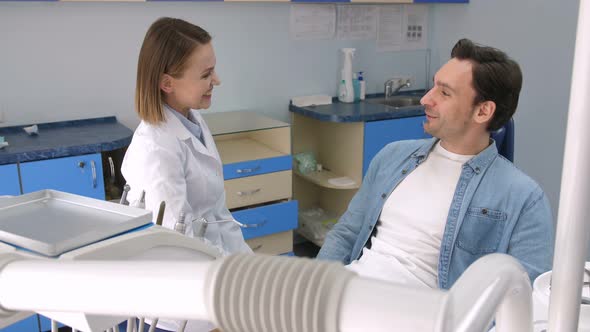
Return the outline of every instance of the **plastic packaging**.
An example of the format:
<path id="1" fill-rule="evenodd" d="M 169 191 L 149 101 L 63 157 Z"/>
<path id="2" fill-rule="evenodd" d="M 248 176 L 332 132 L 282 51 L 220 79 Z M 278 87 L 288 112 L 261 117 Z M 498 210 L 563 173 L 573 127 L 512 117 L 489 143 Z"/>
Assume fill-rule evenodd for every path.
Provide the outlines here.
<path id="1" fill-rule="evenodd" d="M 319 207 L 311 207 L 313 208 L 299 211 L 298 218 L 299 225 L 298 230 L 301 234 L 317 243 L 323 243 L 324 240 L 327 234 L 338 221 L 338 216 Z"/>
<path id="2" fill-rule="evenodd" d="M 344 82 L 344 93 L 340 94 L 339 92 L 339 100 L 342 102 L 350 103 L 354 102 L 354 91 L 352 79 L 352 59 L 354 55 L 355 49 L 353 48 L 344 48 L 340 50 L 343 52 L 343 67 L 341 71 L 341 78 Z"/>
<path id="3" fill-rule="evenodd" d="M 317 163 L 313 154 L 314 153 L 308 152 L 303 152 L 294 155 L 293 158 L 298 164 L 297 168 L 300 173 L 305 174 L 310 173 L 308 172 L 316 171 Z"/>
<path id="4" fill-rule="evenodd" d="M 360 87 L 360 92 L 359 94 L 360 100 L 365 100 L 366 90 L 366 83 L 364 80 L 362 71 L 361 70 L 358 74 L 358 79 Z"/>

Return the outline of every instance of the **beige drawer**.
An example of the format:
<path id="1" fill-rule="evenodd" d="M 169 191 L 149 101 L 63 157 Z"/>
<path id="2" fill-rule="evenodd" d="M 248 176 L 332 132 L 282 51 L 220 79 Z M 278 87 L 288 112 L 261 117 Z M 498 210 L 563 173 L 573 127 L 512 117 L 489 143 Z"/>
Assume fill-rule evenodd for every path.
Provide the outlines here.
<path id="1" fill-rule="evenodd" d="M 277 255 L 292 252 L 293 248 L 293 231 L 287 231 L 285 232 L 277 233 L 261 237 L 251 239 L 246 241 L 255 253 L 260 254 Z"/>
<path id="2" fill-rule="evenodd" d="M 225 181 L 226 203 L 229 209 L 257 204 L 277 200 L 290 198 L 292 189 L 292 175 L 290 170 L 259 175 L 240 178 Z"/>

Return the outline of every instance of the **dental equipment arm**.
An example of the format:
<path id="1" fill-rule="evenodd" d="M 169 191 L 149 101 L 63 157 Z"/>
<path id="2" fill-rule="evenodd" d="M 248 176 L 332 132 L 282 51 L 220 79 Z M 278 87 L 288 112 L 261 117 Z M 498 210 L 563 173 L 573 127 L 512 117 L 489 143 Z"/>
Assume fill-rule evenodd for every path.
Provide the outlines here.
<path id="1" fill-rule="evenodd" d="M 409 331 L 485 331 L 495 316 L 498 332 L 532 331 L 531 288 L 527 274 L 516 260 L 506 255 L 494 254 L 483 257 L 470 266 L 450 291 L 434 289 L 420 289 L 360 277 L 336 264 L 297 258 L 250 255 L 235 255 L 209 262 L 133 261 L 91 261 L 19 260 L 18 255 L 0 254 L 0 318 L 12 310 L 81 312 L 106 315 L 160 317 L 183 319 L 211 320 L 225 332 L 291 331 L 296 332 L 344 332 L 364 330 L 377 332 L 394 330 Z M 175 283 L 180 278 L 188 282 Z"/>
<path id="2" fill-rule="evenodd" d="M 585 262 L 590 238 L 590 212 L 587 205 L 590 198 L 590 152 L 587 145 L 590 140 L 590 132 L 588 128 L 590 121 L 590 113 L 587 108 L 590 103 L 590 96 L 588 92 L 590 88 L 590 4 L 588 0 L 580 1 L 571 89 L 570 96 L 562 176 L 552 279 L 552 285 L 549 310 L 549 331 L 553 332 L 568 331 L 577 331 L 580 308 L 580 302 Z"/>

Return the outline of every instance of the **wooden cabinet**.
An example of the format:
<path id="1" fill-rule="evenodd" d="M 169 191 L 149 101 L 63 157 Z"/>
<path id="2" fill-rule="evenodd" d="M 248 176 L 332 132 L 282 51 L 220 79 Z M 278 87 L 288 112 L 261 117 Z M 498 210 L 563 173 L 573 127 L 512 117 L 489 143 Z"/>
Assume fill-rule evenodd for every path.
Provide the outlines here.
<path id="1" fill-rule="evenodd" d="M 364 175 L 372 159 L 386 144 L 399 140 L 424 138 L 429 136 L 423 132 L 422 124 L 424 116 L 411 117 L 367 122 L 340 122 L 322 121 L 296 113 L 292 113 L 293 155 L 310 151 L 322 166 L 322 170 L 303 173 L 294 166 L 293 196 L 299 203 L 299 233 L 320 247 L 325 235 L 330 227 L 346 210 L 351 199 L 360 187 Z M 345 179 L 348 184 L 343 185 L 335 184 L 333 179 Z"/>
<path id="2" fill-rule="evenodd" d="M 18 172 L 18 166 L 15 164 L 11 164 L 7 165 L 0 165 L 0 196 L 5 195 L 20 195 L 20 188 Z"/>
<path id="3" fill-rule="evenodd" d="M 297 226 L 297 202 L 292 200 L 292 181 L 291 134 L 289 124 L 247 111 L 208 113 L 202 114 L 212 133 L 223 164 L 227 205 L 236 220 L 246 225 L 242 229 L 244 237 L 254 252 L 274 255 L 291 253 L 293 246 L 293 231 Z"/>

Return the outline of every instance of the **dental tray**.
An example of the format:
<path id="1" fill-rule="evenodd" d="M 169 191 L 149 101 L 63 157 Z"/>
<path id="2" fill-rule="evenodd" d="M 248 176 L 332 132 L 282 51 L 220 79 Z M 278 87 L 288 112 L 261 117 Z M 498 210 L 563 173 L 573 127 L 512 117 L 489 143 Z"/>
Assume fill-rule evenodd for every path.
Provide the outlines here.
<path id="1" fill-rule="evenodd" d="M 152 215 L 150 211 L 62 192 L 51 190 L 44 190 L 24 195 L 0 199 L 0 241 L 32 251 L 47 256 L 57 256 L 72 249 L 87 245 L 152 222 Z"/>

